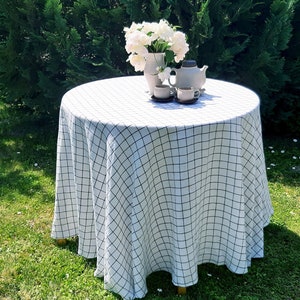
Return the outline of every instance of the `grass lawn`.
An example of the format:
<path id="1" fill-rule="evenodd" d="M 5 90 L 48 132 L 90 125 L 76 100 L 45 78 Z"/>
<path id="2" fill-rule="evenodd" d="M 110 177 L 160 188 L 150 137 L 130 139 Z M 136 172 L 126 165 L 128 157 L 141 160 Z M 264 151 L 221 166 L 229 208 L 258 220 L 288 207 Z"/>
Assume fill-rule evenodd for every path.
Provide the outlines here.
<path id="1" fill-rule="evenodd" d="M 57 123 L 39 123 L 30 121 L 22 111 L 16 113 L 0 103 L 0 299 L 97 299 L 114 300 L 122 298 L 103 289 L 103 280 L 93 276 L 96 260 L 87 260 L 77 255 L 77 239 L 70 239 L 65 246 L 59 247 L 50 237 L 54 203 L 56 146 Z M 208 264 L 200 265 L 198 269 L 199 277 L 198 284 L 187 289 L 187 296 L 176 296 L 176 288 L 172 285 L 170 273 L 162 272 L 153 273 L 149 276 L 147 284 L 149 291 L 144 299 L 149 300 L 192 299 L 190 300 L 204 299 L 229 300 L 234 299 L 253 300 L 300 299 L 300 136 L 287 138 L 265 138 L 264 143 L 270 191 L 275 212 L 271 223 L 265 230 L 265 257 L 261 259 L 254 259 L 248 273 L 244 275 L 233 274 L 227 268 Z"/>

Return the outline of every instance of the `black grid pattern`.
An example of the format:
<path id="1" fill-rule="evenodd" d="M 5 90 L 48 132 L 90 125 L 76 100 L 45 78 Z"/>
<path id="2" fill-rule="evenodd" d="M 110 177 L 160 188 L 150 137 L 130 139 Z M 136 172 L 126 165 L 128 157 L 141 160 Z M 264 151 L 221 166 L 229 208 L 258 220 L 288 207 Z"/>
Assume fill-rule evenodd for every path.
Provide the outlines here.
<path id="1" fill-rule="evenodd" d="M 141 298 L 147 293 L 146 276 L 154 271 L 163 270 L 171 272 L 173 283 L 178 286 L 189 286 L 198 282 L 197 265 L 208 262 L 227 266 L 233 273 L 246 273 L 253 257 L 263 257 L 263 229 L 268 223 L 273 212 L 268 190 L 260 126 L 259 99 L 254 93 L 240 86 L 220 81 L 207 79 L 206 94 L 194 105 L 184 106 L 177 103 L 159 104 L 152 102 L 144 91 L 144 77 L 126 77 L 95 82 L 75 88 L 65 95 L 61 107 L 58 146 L 55 212 L 51 237 L 62 238 L 79 235 L 79 254 L 87 258 L 97 257 L 95 276 L 104 276 L 105 288 L 120 294 L 125 299 Z"/>

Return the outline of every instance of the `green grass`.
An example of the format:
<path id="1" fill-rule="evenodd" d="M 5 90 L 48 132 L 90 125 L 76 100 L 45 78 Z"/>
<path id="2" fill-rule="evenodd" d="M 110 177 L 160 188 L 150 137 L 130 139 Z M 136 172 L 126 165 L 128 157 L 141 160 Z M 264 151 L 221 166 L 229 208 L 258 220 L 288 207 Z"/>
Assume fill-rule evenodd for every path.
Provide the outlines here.
<path id="1" fill-rule="evenodd" d="M 96 260 L 87 260 L 77 255 L 77 239 L 70 239 L 65 247 L 59 247 L 50 237 L 54 203 L 56 144 L 57 124 L 33 122 L 22 111 L 16 112 L 0 103 L 0 299 L 94 299 L 117 300 L 119 296 L 104 290 L 102 279 L 93 276 Z M 275 212 L 271 223 L 265 230 L 265 257 L 261 259 L 254 259 L 248 273 L 244 275 L 233 274 L 225 267 L 209 264 L 199 265 L 199 283 L 187 289 L 187 296 L 176 296 L 176 288 L 172 285 L 170 273 L 162 272 L 152 273 L 147 280 L 149 291 L 145 300 L 193 299 L 212 299 L 221 300 L 241 299 L 245 300 L 278 299 L 300 299 L 300 136 L 289 138 L 267 138 L 264 142 L 270 191 Z M 292 138 L 299 138 L 296 143 Z"/>

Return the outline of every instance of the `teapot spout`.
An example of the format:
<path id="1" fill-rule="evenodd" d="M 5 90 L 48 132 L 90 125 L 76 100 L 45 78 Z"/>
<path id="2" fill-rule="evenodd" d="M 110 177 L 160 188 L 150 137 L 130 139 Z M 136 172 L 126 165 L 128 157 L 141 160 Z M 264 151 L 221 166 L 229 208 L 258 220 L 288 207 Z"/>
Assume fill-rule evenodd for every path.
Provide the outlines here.
<path id="1" fill-rule="evenodd" d="M 205 65 L 200 69 L 200 89 L 202 88 L 206 81 L 206 70 L 209 68 L 207 67 L 209 66 Z"/>
<path id="2" fill-rule="evenodd" d="M 208 68 L 207 64 L 206 66 L 205 64 L 200 70 L 205 73 Z"/>

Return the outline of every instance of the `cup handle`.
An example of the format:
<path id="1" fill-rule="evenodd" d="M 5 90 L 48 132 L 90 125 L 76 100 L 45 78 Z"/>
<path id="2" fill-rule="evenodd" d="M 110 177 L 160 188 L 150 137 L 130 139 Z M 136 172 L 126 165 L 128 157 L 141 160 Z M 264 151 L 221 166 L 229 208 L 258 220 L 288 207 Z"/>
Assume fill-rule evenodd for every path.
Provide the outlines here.
<path id="1" fill-rule="evenodd" d="M 195 90 L 194 93 L 194 98 L 198 98 L 200 95 L 200 91 L 199 90 Z"/>
<path id="2" fill-rule="evenodd" d="M 175 77 L 175 83 L 173 83 L 175 84 L 171 83 L 170 77 L 171 78 L 170 76 L 168 79 L 169 85 L 173 87 L 176 87 L 176 76 Z M 176 73 L 176 69 L 174 68 L 172 68 L 170 73 L 171 75 L 171 72 L 175 72 L 176 75 Z"/>

